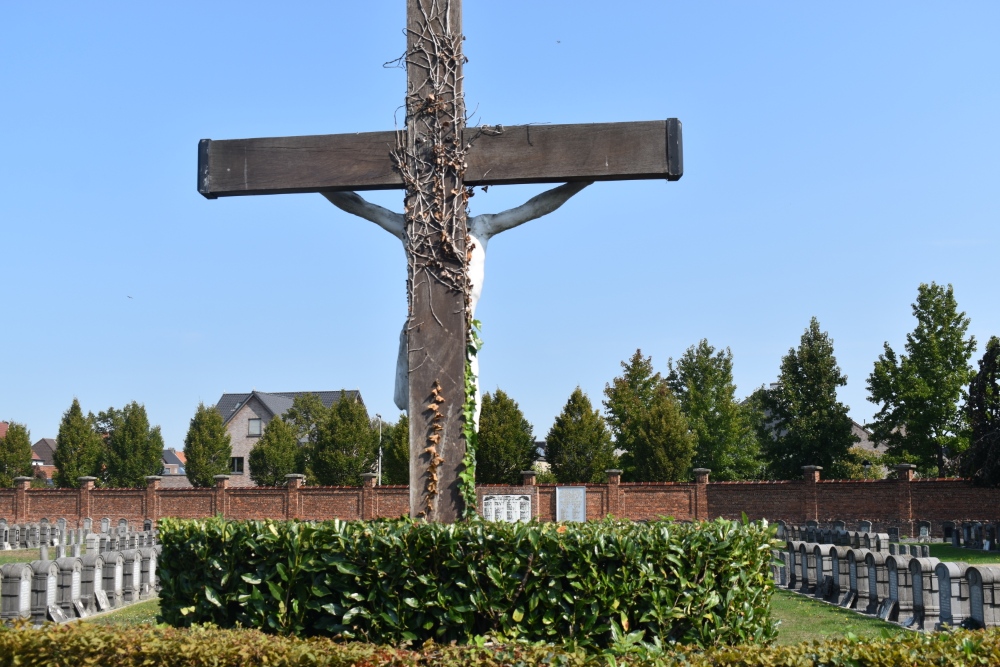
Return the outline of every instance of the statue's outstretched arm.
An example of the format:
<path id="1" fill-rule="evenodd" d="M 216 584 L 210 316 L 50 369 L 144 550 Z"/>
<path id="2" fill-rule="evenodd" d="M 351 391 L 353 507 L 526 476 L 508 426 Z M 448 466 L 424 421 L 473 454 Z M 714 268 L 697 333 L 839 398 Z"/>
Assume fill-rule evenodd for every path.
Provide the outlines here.
<path id="1" fill-rule="evenodd" d="M 323 196 L 340 209 L 344 211 L 372 222 L 378 225 L 402 241 L 405 227 L 404 216 L 369 202 L 353 192 L 323 192 Z"/>
<path id="2" fill-rule="evenodd" d="M 486 214 L 478 216 L 482 231 L 488 238 L 529 221 L 553 212 L 573 196 L 592 183 L 584 181 L 567 183 L 542 193 L 536 196 L 519 206 L 497 214 Z"/>

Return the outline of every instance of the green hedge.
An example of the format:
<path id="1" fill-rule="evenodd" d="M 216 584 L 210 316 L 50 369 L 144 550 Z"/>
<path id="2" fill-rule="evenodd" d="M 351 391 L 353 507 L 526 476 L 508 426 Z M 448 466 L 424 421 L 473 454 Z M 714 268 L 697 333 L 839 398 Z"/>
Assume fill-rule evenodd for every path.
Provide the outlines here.
<path id="1" fill-rule="evenodd" d="M 818 667 L 822 666 L 889 667 L 983 665 L 1000 665 L 1000 630 L 935 633 L 912 633 L 898 638 L 862 642 L 850 639 L 776 647 L 750 646 L 709 650 L 703 653 L 691 649 L 611 651 L 598 653 L 536 645 L 478 646 L 451 646 L 429 643 L 411 650 L 356 643 L 336 643 L 326 638 L 277 637 L 252 630 L 228 630 L 200 627 L 189 629 L 142 626 L 116 629 L 84 622 L 60 626 L 48 625 L 39 630 L 0 628 L 0 666 L 25 667 L 92 665 L 102 667 L 320 667 L 432 666 L 523 667 L 534 665 L 581 667 L 680 665 L 691 667 Z"/>
<path id="2" fill-rule="evenodd" d="M 409 641 L 468 642 L 478 635 L 603 647 L 612 643 L 612 633 L 702 646 L 770 641 L 776 633 L 770 617 L 769 532 L 762 524 L 719 520 L 696 525 L 662 521 L 647 524 L 615 521 L 574 524 L 507 524 L 478 521 L 448 525 L 395 520 L 321 523 L 166 519 L 159 524 L 163 550 L 159 561 L 163 619 L 175 626 L 209 622 L 224 627 L 242 626 L 295 635 L 322 634 L 383 644 Z"/>

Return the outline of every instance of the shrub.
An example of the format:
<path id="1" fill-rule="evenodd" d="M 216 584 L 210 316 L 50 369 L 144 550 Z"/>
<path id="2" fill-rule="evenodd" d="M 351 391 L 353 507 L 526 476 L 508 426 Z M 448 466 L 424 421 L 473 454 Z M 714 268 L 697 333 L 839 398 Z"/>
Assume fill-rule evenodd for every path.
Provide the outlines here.
<path id="1" fill-rule="evenodd" d="M 163 618 L 174 626 L 210 622 L 223 627 L 246 626 L 284 634 L 324 634 L 379 643 L 426 640 L 468 642 L 478 635 L 551 642 L 573 641 L 583 646 L 610 646 L 614 633 L 706 646 L 771 640 L 775 633 L 770 617 L 769 532 L 762 524 L 721 520 L 694 525 L 661 520 L 647 524 L 613 521 L 578 524 L 504 524 L 479 521 L 451 525 L 416 523 L 407 519 L 313 524 L 298 522 L 256 521 L 230 522 L 218 518 L 203 520 L 164 519 L 159 526 L 164 551 L 159 559 Z"/>

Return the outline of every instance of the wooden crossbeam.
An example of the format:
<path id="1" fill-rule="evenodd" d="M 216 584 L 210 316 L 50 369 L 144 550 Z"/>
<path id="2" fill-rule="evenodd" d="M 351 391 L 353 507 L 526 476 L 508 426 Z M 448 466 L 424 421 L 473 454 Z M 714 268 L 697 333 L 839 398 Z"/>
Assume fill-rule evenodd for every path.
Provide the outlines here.
<path id="1" fill-rule="evenodd" d="M 510 184 L 652 179 L 679 180 L 683 173 L 681 122 L 676 118 L 658 121 L 614 123 L 465 128 L 462 140 L 472 145 L 467 158 L 466 186 Z M 389 156 L 397 144 L 397 132 L 364 133 L 225 140 L 203 139 L 199 144 L 198 191 L 208 199 L 227 196 L 339 191 L 402 189 L 404 185 Z"/>

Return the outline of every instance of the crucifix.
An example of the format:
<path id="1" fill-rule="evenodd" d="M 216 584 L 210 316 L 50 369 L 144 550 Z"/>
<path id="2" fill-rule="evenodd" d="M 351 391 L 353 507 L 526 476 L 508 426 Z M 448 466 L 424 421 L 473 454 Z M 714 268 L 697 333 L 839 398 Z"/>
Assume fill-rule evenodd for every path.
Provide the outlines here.
<path id="1" fill-rule="evenodd" d="M 395 395 L 397 406 L 408 411 L 410 427 L 410 512 L 412 517 L 444 522 L 459 520 L 476 497 L 467 482 L 466 434 L 478 417 L 478 372 L 472 323 L 482 284 L 486 245 L 492 235 L 552 211 L 592 181 L 636 179 L 678 180 L 683 174 L 681 127 L 679 120 L 593 124 L 466 127 L 462 67 L 461 0 L 407 0 L 405 65 L 407 76 L 405 129 L 400 131 L 230 140 L 200 140 L 198 158 L 198 191 L 207 198 L 258 194 L 321 193 L 341 209 L 377 223 L 403 241 L 407 259 L 408 314 L 401 336 Z M 524 183 L 565 183 L 508 212 L 466 218 L 471 187 Z M 397 214 L 364 201 L 356 191 L 404 189 L 404 214 Z"/>

